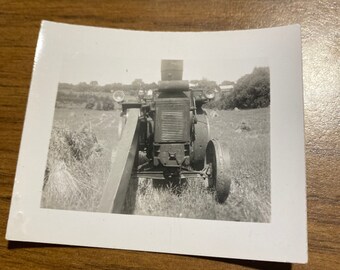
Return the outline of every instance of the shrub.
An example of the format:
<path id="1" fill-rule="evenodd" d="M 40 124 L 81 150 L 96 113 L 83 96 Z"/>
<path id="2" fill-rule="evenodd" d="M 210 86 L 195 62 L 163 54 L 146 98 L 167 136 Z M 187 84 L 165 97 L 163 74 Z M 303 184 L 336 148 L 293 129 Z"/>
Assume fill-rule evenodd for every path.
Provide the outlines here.
<path id="1" fill-rule="evenodd" d="M 108 97 L 106 97 L 103 101 L 103 105 L 102 109 L 106 111 L 113 110 L 114 110 L 114 103 L 113 99 L 112 99 Z"/>
<path id="2" fill-rule="evenodd" d="M 238 80 L 234 87 L 234 90 L 230 94 L 224 95 L 218 100 L 209 103 L 204 106 L 208 108 L 225 109 L 232 109 L 236 108 L 245 109 L 259 108 L 268 107 L 270 104 L 270 76 L 268 67 L 256 67 L 251 74 L 245 75 Z"/>
<path id="3" fill-rule="evenodd" d="M 102 110 L 103 108 L 103 106 L 101 102 L 99 100 L 96 104 L 96 108 L 94 109 L 98 110 Z"/>
<path id="4" fill-rule="evenodd" d="M 93 109 L 95 105 L 96 101 L 95 98 L 92 97 L 88 99 L 85 107 L 87 109 Z"/>
<path id="5" fill-rule="evenodd" d="M 242 77 L 238 80 L 234 88 L 234 91 L 223 100 L 225 101 L 224 108 L 227 109 L 234 109 L 235 107 L 243 109 L 260 108 L 264 107 L 268 107 L 270 103 L 270 82 L 269 67 L 260 67 L 254 69 L 253 72 Z"/>

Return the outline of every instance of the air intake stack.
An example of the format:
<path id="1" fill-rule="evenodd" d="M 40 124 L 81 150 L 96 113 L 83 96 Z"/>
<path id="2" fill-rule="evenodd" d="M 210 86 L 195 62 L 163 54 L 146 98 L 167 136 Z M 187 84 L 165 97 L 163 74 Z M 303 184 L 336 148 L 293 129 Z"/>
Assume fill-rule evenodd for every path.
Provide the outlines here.
<path id="1" fill-rule="evenodd" d="M 162 60 L 161 63 L 161 80 L 164 81 L 176 81 L 182 80 L 183 74 L 183 60 Z"/>
<path id="2" fill-rule="evenodd" d="M 162 60 L 161 63 L 161 80 L 159 83 L 159 91 L 188 91 L 189 89 L 189 85 L 188 81 L 186 81 L 182 80 L 183 74 L 183 60 Z"/>

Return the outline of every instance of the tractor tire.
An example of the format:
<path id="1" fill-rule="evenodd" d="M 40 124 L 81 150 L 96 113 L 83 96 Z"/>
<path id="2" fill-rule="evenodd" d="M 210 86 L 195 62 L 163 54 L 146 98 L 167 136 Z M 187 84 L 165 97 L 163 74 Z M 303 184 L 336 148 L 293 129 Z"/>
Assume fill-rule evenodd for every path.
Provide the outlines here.
<path id="1" fill-rule="evenodd" d="M 197 122 L 195 125 L 195 138 L 193 146 L 193 156 L 192 158 L 193 162 L 192 166 L 194 170 L 198 170 L 199 171 L 203 169 L 205 164 L 205 160 L 206 148 L 208 143 L 210 139 L 210 131 L 209 120 L 205 111 L 201 109 L 197 115 L 196 116 Z"/>
<path id="2" fill-rule="evenodd" d="M 229 195 L 231 182 L 230 171 L 230 158 L 228 149 L 222 149 L 221 144 L 216 140 L 214 139 L 208 142 L 206 153 L 206 162 L 210 169 L 208 177 L 208 183 L 209 187 L 216 190 L 216 200 L 220 203 L 224 203 Z"/>

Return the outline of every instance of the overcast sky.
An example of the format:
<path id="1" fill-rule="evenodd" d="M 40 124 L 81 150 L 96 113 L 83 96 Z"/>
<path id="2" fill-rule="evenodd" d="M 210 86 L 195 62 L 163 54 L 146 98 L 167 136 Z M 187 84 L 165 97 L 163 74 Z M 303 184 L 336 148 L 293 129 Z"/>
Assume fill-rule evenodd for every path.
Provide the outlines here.
<path id="1" fill-rule="evenodd" d="M 118 58 L 112 58 L 100 55 L 92 56 L 75 54 L 64 59 L 59 81 L 76 84 L 80 82 L 86 82 L 97 81 L 101 85 L 117 82 L 127 84 L 131 83 L 134 79 L 139 78 L 147 83 L 158 82 L 161 77 L 160 64 L 161 66 L 161 59 L 143 58 L 138 59 Z M 184 69 L 183 80 L 203 79 L 203 77 L 220 83 L 225 80 L 235 81 L 245 74 L 251 73 L 254 67 L 268 66 L 267 60 L 262 58 L 250 58 L 245 59 L 184 59 Z"/>

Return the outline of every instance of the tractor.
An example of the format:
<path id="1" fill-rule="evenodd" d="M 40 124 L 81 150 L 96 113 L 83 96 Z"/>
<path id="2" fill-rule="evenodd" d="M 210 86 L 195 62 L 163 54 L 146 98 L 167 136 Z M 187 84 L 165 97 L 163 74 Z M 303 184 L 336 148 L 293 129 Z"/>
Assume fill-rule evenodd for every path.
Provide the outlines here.
<path id="1" fill-rule="evenodd" d="M 182 79 L 183 73 L 183 60 L 161 60 L 161 78 L 156 89 L 138 90 L 138 98 L 134 101 L 127 101 L 123 91 L 117 91 L 113 93 L 114 100 L 121 105 L 122 109 L 119 128 L 119 132 L 121 153 L 116 154 L 119 158 L 118 162 L 112 170 L 120 172 L 111 176 L 116 178 L 116 183 L 108 183 L 101 204 L 102 211 L 118 212 L 122 205 L 129 183 L 130 179 L 146 178 L 153 179 L 154 184 L 158 185 L 162 183 L 173 183 L 180 184 L 182 180 L 191 177 L 201 177 L 207 181 L 209 189 L 216 189 L 216 200 L 221 204 L 228 198 L 230 187 L 230 161 L 228 149 L 220 144 L 218 140 L 211 139 L 209 123 L 206 111 L 201 107 L 206 103 L 214 98 L 215 94 L 214 90 L 197 89 L 197 87 L 190 87 L 189 82 Z"/>

